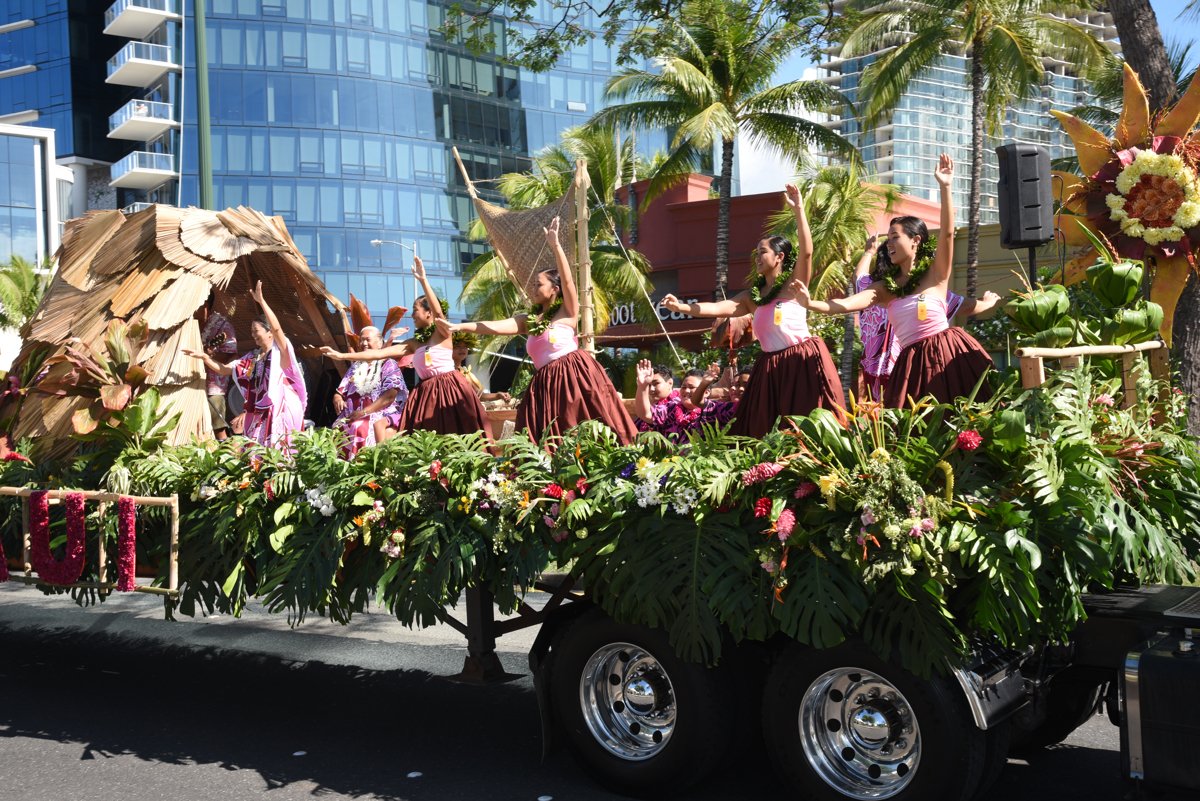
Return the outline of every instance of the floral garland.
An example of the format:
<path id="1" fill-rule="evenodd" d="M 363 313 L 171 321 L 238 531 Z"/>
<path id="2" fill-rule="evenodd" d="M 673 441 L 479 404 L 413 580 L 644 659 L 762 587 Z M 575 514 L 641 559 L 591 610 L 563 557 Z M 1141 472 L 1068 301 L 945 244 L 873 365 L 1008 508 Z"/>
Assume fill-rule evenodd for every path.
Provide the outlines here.
<path id="1" fill-rule="evenodd" d="M 136 590 L 136 507 L 132 498 L 123 496 L 118 499 L 118 555 L 117 559 L 118 577 L 116 588 L 117 592 L 130 592 Z"/>
<path id="2" fill-rule="evenodd" d="M 29 498 L 29 517 L 31 548 L 31 562 L 39 577 L 50 584 L 69 585 L 77 581 L 83 572 L 85 555 L 85 523 L 84 500 L 82 493 L 67 493 L 63 498 L 67 522 L 67 540 L 66 553 L 62 561 L 55 560 L 50 552 L 49 539 L 49 505 L 46 491 L 34 491 Z"/>
<path id="3" fill-rule="evenodd" d="M 2 537 L 0 540 L 0 584 L 9 581 L 9 573 L 7 565 L 7 559 L 3 547 Z"/>
<path id="4" fill-rule="evenodd" d="M 428 326 L 420 327 L 415 330 L 413 336 L 415 341 L 421 344 L 427 343 L 431 338 L 435 330 L 435 325 L 430 325 Z"/>
<path id="5" fill-rule="evenodd" d="M 360 396 L 367 398 L 377 395 L 380 387 L 382 376 L 383 360 L 361 361 L 355 362 L 352 374 L 353 383 Z"/>
<path id="6" fill-rule="evenodd" d="M 526 326 L 529 336 L 537 336 L 545 332 L 553 322 L 554 317 L 562 306 L 562 300 L 560 296 L 543 312 L 541 304 L 533 304 L 526 313 Z"/>
<path id="7" fill-rule="evenodd" d="M 766 277 L 760 273 L 755 276 L 750 289 L 751 298 L 756 306 L 764 305 L 774 299 L 790 281 L 794 272 L 796 256 L 794 249 L 785 255 L 783 268 L 764 297 L 762 290 L 766 283 Z"/>
<path id="8" fill-rule="evenodd" d="M 931 236 L 919 245 L 912 269 L 906 282 L 902 286 L 895 280 L 901 269 L 896 265 L 891 265 L 890 272 L 883 275 L 880 279 L 889 293 L 898 298 L 907 296 L 916 291 L 925 275 L 931 269 L 936 251 L 936 237 Z"/>
<path id="9" fill-rule="evenodd" d="M 1121 231 L 1128 236 L 1141 239 L 1151 246 L 1179 241 L 1187 230 L 1200 224 L 1200 186 L 1195 172 L 1177 155 L 1133 148 L 1137 155 L 1118 175 L 1114 183 L 1116 191 L 1106 195 L 1105 200 L 1111 220 L 1120 224 Z"/>

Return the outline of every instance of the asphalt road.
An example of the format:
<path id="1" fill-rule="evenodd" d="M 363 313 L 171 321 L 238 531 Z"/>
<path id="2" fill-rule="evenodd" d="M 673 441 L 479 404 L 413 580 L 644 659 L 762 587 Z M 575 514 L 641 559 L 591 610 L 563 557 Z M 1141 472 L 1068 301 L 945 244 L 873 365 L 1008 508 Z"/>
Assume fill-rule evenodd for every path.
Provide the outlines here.
<path id="1" fill-rule="evenodd" d="M 0 801 L 178 800 L 337 799 L 596 801 L 619 798 L 592 783 L 566 750 L 558 749 L 542 762 L 539 718 L 525 656 L 533 632 L 519 632 L 501 641 L 506 670 L 527 675 L 511 683 L 482 687 L 453 683 L 440 677 L 458 672 L 466 649 L 461 638 L 446 626 L 412 633 L 384 614 L 366 614 L 347 627 L 317 620 L 291 631 L 280 618 L 252 610 L 244 619 L 162 620 L 161 602 L 146 596 L 120 596 L 96 608 L 78 609 L 68 597 L 46 597 L 30 587 L 0 585 Z M 1030 762 L 1011 760 L 989 799 L 1120 801 L 1126 792 L 1119 778 L 1117 730 L 1097 717 L 1065 742 Z M 701 801 L 789 797 L 758 750 L 732 757 L 713 779 L 684 797 Z"/>

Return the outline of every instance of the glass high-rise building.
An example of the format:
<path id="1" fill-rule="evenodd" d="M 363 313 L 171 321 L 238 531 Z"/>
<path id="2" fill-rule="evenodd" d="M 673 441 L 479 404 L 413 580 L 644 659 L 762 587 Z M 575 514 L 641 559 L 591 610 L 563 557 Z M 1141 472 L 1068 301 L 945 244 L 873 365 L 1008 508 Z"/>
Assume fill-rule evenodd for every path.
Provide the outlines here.
<path id="1" fill-rule="evenodd" d="M 104 0 L 14 0 L 20 6 L 0 20 L 21 26 L 17 33 L 36 41 L 10 59 L 12 69 L 38 62 L 37 72 L 70 70 L 82 63 L 81 48 L 105 89 L 85 105 L 35 88 L 23 92 L 24 105 L 5 92 L 4 64 L 0 61 L 0 115 L 32 108 L 61 131 L 79 131 L 82 117 L 108 147 L 90 156 L 106 170 L 108 197 L 92 191 L 86 207 L 139 209 L 144 202 L 200 206 L 204 182 L 211 180 L 213 208 L 246 205 L 284 218 L 299 247 L 336 295 L 364 297 L 377 315 L 391 305 L 412 306 L 414 287 L 408 268 L 415 245 L 439 294 L 455 300 L 461 289 L 463 268 L 486 247 L 466 238 L 473 210 L 450 150 L 455 145 L 483 197 L 499 200 L 490 179 L 529 167 L 529 154 L 557 140 L 562 129 L 585 122 L 602 104 L 604 82 L 616 71 L 615 50 L 596 40 L 571 52 L 553 69 L 540 75 L 505 64 L 505 23 L 495 19 L 496 52 L 478 56 L 438 34 L 449 0 Z"/>
<path id="2" fill-rule="evenodd" d="M 861 118 L 842 118 L 829 125 L 857 145 L 869 169 L 883 181 L 899 185 L 910 194 L 936 200 L 939 192 L 933 174 L 940 152 L 949 153 L 958 166 L 953 186 L 958 224 L 966 224 L 970 186 L 971 106 L 969 63 L 965 56 L 945 54 L 932 67 L 915 76 L 894 110 L 872 128 L 864 129 Z M 999 136 L 985 144 L 981 194 L 981 224 L 998 223 L 998 167 L 994 146 L 1004 142 L 1035 144 L 1047 148 L 1052 159 L 1073 155 L 1073 144 L 1049 110 L 1067 111 L 1092 102 L 1088 81 L 1070 63 L 1046 59 L 1044 84 L 1028 100 L 1010 105 Z M 839 58 L 840 42 L 829 48 L 830 59 L 821 65 L 826 82 L 840 89 L 857 105 L 864 70 L 880 56 L 877 52 L 849 59 Z M 1115 51 L 1117 32 L 1108 12 L 1095 12 L 1074 20 Z M 835 11 L 844 7 L 848 0 L 836 0 Z"/>

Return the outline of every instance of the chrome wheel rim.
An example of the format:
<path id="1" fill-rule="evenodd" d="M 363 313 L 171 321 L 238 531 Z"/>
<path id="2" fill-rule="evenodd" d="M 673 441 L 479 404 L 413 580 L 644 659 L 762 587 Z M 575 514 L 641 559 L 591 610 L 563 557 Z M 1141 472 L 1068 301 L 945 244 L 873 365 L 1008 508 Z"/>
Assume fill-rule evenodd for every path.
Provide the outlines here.
<path id="1" fill-rule="evenodd" d="M 675 694 L 667 672 L 654 656 L 637 645 L 622 642 L 607 644 L 596 651 L 587 661 L 581 674 L 579 698 L 585 723 L 596 741 L 610 754 L 629 761 L 643 761 L 654 757 L 665 748 L 675 728 L 676 713 Z"/>
<path id="2" fill-rule="evenodd" d="M 920 730 L 915 716 L 906 698 L 892 683 L 870 671 L 852 667 L 830 670 L 812 683 L 802 699 L 799 716 L 799 727 L 804 753 L 815 773 L 831 787 L 850 798 L 863 799 L 887 799 L 903 791 L 915 777 L 921 754 Z"/>

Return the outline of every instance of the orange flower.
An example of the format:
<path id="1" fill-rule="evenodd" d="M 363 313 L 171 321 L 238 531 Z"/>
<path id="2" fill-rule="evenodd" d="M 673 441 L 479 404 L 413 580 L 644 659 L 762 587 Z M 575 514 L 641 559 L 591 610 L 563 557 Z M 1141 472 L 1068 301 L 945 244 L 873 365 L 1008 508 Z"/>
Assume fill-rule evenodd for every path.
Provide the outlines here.
<path id="1" fill-rule="evenodd" d="M 373 490 L 379 490 L 380 486 L 376 482 L 372 481 L 368 481 L 365 486 Z"/>

